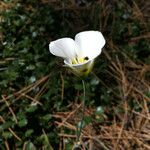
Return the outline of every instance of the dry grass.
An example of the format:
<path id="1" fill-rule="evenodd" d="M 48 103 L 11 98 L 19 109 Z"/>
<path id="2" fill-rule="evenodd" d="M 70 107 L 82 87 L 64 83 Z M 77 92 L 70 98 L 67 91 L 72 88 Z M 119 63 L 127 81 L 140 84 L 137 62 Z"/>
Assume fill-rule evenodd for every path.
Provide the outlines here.
<path id="1" fill-rule="evenodd" d="M 118 83 L 118 88 L 122 94 L 120 98 L 120 102 L 119 106 L 108 109 L 107 115 L 103 116 L 105 121 L 101 124 L 96 123 L 96 118 L 93 118 L 93 121 L 83 129 L 82 134 L 81 143 L 84 150 L 86 144 L 91 150 L 106 149 L 122 150 L 127 149 L 137 149 L 146 150 L 150 149 L 150 117 L 149 106 L 150 98 L 144 94 L 150 87 L 150 82 L 144 79 L 144 77 L 147 71 L 150 71 L 150 67 L 146 65 L 145 66 L 139 65 L 132 61 L 128 59 L 125 65 L 120 62 L 117 57 L 115 61 L 111 60 L 111 57 L 106 52 L 106 57 L 111 61 L 111 65 L 109 66 L 113 73 L 110 72 L 110 75 L 112 75 Z M 61 129 L 59 134 L 62 139 L 63 144 L 66 138 L 76 140 L 76 135 L 75 133 L 76 129 L 76 125 L 80 118 L 81 105 L 75 104 L 69 105 L 69 110 L 72 110 L 68 112 L 58 112 L 52 116 L 58 120 L 54 123 Z M 140 108 L 139 112 L 133 107 L 132 109 L 129 103 L 131 98 Z M 112 120 L 110 120 L 109 114 L 116 111 L 117 107 L 124 111 L 121 113 L 115 113 Z M 94 116 L 94 110 L 87 108 L 85 112 L 85 116 Z M 65 129 L 71 130 L 73 134 L 72 135 L 64 134 Z M 129 71 L 130 70 L 131 67 L 133 71 Z M 60 150 L 65 149 L 61 147 Z M 59 144 L 62 145 L 62 143 Z"/>
<path id="2" fill-rule="evenodd" d="M 150 117 L 149 106 L 150 98 L 144 94 L 150 87 L 150 82 L 144 78 L 146 73 L 150 71 L 150 67 L 146 65 L 141 64 L 137 64 L 128 58 L 124 64 L 119 61 L 119 57 L 113 60 L 109 54 L 105 52 L 106 57 L 111 61 L 110 69 L 108 73 L 113 76 L 118 83 L 117 89 L 118 88 L 122 94 L 119 99 L 120 99 L 120 104 L 111 108 L 113 109 L 108 109 L 106 114 L 101 117 L 105 118 L 103 123 L 96 123 L 96 115 L 94 119 L 93 117 L 91 123 L 84 127 L 80 143 L 85 150 L 85 145 L 89 147 L 89 150 L 94 150 L 103 149 L 107 150 L 111 149 L 118 150 L 130 149 L 149 150 L 150 148 Z M 81 114 L 82 104 L 76 104 L 74 103 L 67 106 L 69 111 L 65 112 L 57 112 L 53 114 L 53 119 L 54 117 L 56 128 L 60 129 L 60 133 L 58 133 L 61 139 L 59 149 L 61 150 L 65 149 L 65 143 L 66 139 L 76 140 L 76 124 L 79 122 Z M 42 105 L 42 103 L 38 97 L 39 97 L 44 93 L 46 81 L 49 79 L 50 75 L 41 78 L 36 82 L 16 92 L 12 95 L 4 96 L 3 94 L 0 103 L 5 103 L 9 110 L 10 115 L 17 121 L 15 114 L 10 106 L 10 100 L 12 96 L 15 96 L 15 101 L 17 101 L 24 97 L 28 98 L 32 104 L 38 104 Z M 30 96 L 30 91 L 42 84 L 41 90 L 34 96 Z M 85 116 L 94 116 L 94 108 L 86 108 L 85 112 Z M 136 109 L 130 107 L 130 98 L 140 107 L 138 112 Z M 20 141 L 21 139 L 15 132 L 12 128 L 9 128 L 10 131 L 15 138 Z M 5 123 L 4 117 L 0 114 L 0 122 Z M 109 116 L 112 112 L 116 112 L 113 117 L 111 121 Z M 116 111 L 117 107 L 123 110 L 121 113 L 117 113 Z M 69 134 L 63 133 L 67 129 L 74 134 Z M 6 147 L 9 147 L 7 140 L 5 142 Z"/>
<path id="3" fill-rule="evenodd" d="M 150 109 L 149 111 L 150 103 L 150 98 L 144 94 L 150 89 L 150 80 L 146 78 L 146 74 L 150 71 L 150 66 L 142 63 L 143 62 L 137 63 L 130 59 L 126 54 L 122 52 L 122 57 L 124 57 L 126 61 L 124 62 L 118 57 L 112 58 L 110 54 L 105 51 L 105 56 L 111 63 L 108 70 L 108 74 L 114 78 L 117 83 L 116 88 L 122 94 L 118 95 L 114 89 L 114 95 L 117 95 L 121 103 L 117 106 L 112 106 L 103 117 L 105 122 L 101 123 L 96 123 L 96 116 L 92 119 L 92 123 L 91 123 L 84 127 L 80 143 L 85 150 L 87 145 L 89 148 L 89 150 L 98 150 L 102 149 L 109 150 L 130 150 L 134 149 L 141 150 L 150 150 Z M 61 139 L 60 141 L 59 150 L 65 149 L 65 144 L 66 139 L 76 140 L 76 125 L 80 119 L 80 115 L 82 104 L 73 103 L 68 106 L 69 111 L 65 112 L 57 112 L 52 115 L 55 121 L 56 128 L 60 129 L 60 133 L 58 133 Z M 26 87 L 24 87 L 19 91 L 14 91 L 13 95 L 1 95 L 2 99 L 0 100 L 0 104 L 4 104 L 8 107 L 9 115 L 12 115 L 17 124 L 17 119 L 13 110 L 10 105 L 10 98 L 15 97 L 14 101 L 19 101 L 22 97 L 26 97 L 32 104 L 36 104 L 43 105 L 39 98 L 43 93 L 44 95 L 46 82 L 49 79 L 50 75 L 41 78 L 36 82 Z M 136 2 L 133 3 L 133 8 L 128 5 L 133 11 L 133 17 L 136 17 L 145 27 L 145 31 L 143 31 L 143 35 L 129 39 L 129 44 L 136 42 L 142 38 L 150 39 L 150 33 L 146 31 L 148 30 L 147 21 L 149 18 L 149 2 L 141 1 L 138 6 Z M 60 9 L 67 10 L 73 10 L 76 15 L 79 16 L 80 10 L 84 9 L 77 6 L 73 1 L 69 1 L 64 5 L 56 0 L 50 1 L 55 7 L 55 9 L 59 11 Z M 106 0 L 104 1 L 99 0 L 97 3 L 103 5 L 103 9 L 102 14 L 105 18 L 103 24 L 100 24 L 100 28 L 102 27 L 105 29 L 107 25 L 106 23 L 110 12 L 108 4 Z M 121 51 L 111 40 L 107 44 L 109 49 L 112 49 L 116 51 L 121 53 L 122 49 Z M 90 116 L 94 115 L 94 108 L 85 108 L 85 116 Z M 40 91 L 35 95 L 30 95 L 33 89 L 40 85 L 42 85 Z M 11 127 L 9 130 L 16 139 L 16 140 L 20 141 L 22 140 L 15 132 Z M 10 9 L 10 4 L 9 6 L 2 2 L 0 2 L 0 9 Z M 138 111 L 133 107 L 129 106 L 131 101 L 139 107 Z M 0 118 L 0 123 L 5 123 L 5 118 L 1 113 Z M 63 77 L 61 74 L 62 84 L 62 100 L 64 95 L 63 93 L 64 85 L 63 81 Z M 5 144 L 6 149 L 9 150 L 10 146 L 6 139 Z M 75 30 L 80 30 L 85 28 L 85 26 L 78 26 Z M 117 113 L 115 109 L 119 108 L 123 110 L 121 113 Z M 113 118 L 110 120 L 109 114 L 113 113 L 111 112 L 115 112 Z M 73 133 L 69 134 L 64 133 L 66 129 Z M 49 0 L 43 0 L 42 3 L 49 3 Z M 78 23 L 80 18 L 76 17 L 76 22 Z"/>

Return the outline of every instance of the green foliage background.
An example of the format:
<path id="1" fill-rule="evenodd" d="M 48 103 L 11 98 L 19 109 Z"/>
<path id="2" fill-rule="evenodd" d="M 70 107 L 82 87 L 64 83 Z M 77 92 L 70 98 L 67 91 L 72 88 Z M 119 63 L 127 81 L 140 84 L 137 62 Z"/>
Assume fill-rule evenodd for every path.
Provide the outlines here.
<path id="1" fill-rule="evenodd" d="M 86 89 L 87 107 L 96 109 L 100 107 L 102 111 L 100 113 L 104 114 L 106 109 L 109 110 L 111 106 L 117 107 L 121 100 L 114 96 L 114 91 L 119 95 L 121 95 L 120 91 L 115 87 L 119 85 L 108 73 L 110 62 L 105 55 L 105 51 L 111 55 L 112 59 L 118 57 L 121 61 L 121 63 L 125 63 L 126 59 L 122 56 L 121 52 L 110 48 L 112 43 L 124 52 L 129 58 L 138 63 L 149 65 L 150 61 L 150 49 L 149 40 L 146 38 L 142 38 L 136 42 L 133 43 L 129 42 L 131 38 L 138 37 L 144 33 L 149 33 L 149 20 L 146 20 L 146 23 L 139 21 L 139 17 L 134 19 L 132 9 L 133 3 L 129 4 L 125 1 L 112 1 L 112 5 L 106 1 L 100 4 L 100 1 L 87 2 L 84 6 L 80 6 L 77 4 L 71 5 L 69 1 L 52 1 L 22 0 L 3 0 L 0 2 L 1 8 L 0 13 L 0 93 L 1 97 L 0 104 L 0 149 L 6 149 L 6 140 L 11 147 L 11 149 L 22 149 L 23 145 L 28 150 L 39 149 L 42 147 L 45 149 L 58 149 L 59 139 L 58 132 L 52 116 L 55 112 L 67 110 L 67 105 L 74 103 L 80 103 L 82 95 L 82 88 L 81 81 L 62 67 L 63 63 L 62 59 L 56 58 L 49 53 L 49 42 L 62 37 L 70 37 L 74 38 L 75 34 L 84 30 L 98 30 L 102 32 L 107 41 L 106 45 L 101 55 L 97 59 L 93 70 L 94 74 L 91 74 L 87 79 Z M 27 93 L 21 92 L 17 93 L 17 92 L 31 85 L 33 90 L 29 90 Z M 14 119 L 6 102 L 13 110 L 17 119 L 17 124 Z M 10 132 L 10 128 L 17 134 L 20 139 L 15 138 L 13 134 Z M 62 95 L 62 81 L 64 84 L 64 95 Z M 149 80 L 150 74 L 148 71 L 145 78 Z M 108 115 L 111 118 L 113 114 Z M 140 4 L 138 0 L 136 4 Z M 35 102 L 32 98 L 36 98 Z M 33 86 L 36 83 L 40 83 Z M 107 8 L 103 6 L 108 6 Z"/>

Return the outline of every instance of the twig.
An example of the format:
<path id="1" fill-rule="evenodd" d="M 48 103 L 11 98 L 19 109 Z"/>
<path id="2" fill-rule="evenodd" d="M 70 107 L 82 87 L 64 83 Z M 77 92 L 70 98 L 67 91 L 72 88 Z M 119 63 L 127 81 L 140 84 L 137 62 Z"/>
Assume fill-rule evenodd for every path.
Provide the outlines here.
<path id="1" fill-rule="evenodd" d="M 104 150 L 110 150 L 103 142 L 96 138 L 93 139 L 98 142 L 101 146 L 101 148 L 102 146 Z"/>
<path id="2" fill-rule="evenodd" d="M 129 42 L 137 41 L 138 40 L 142 39 L 146 39 L 150 38 L 150 32 L 148 33 L 146 34 L 148 35 L 142 35 L 137 37 L 131 38 Z"/>
<path id="3" fill-rule="evenodd" d="M 125 112 L 123 121 L 120 132 L 119 133 L 118 138 L 114 147 L 114 150 L 116 150 L 119 142 L 121 138 L 122 132 L 123 134 L 124 125 L 125 125 L 128 113 L 126 112 L 128 112 L 127 103 L 125 100 Z"/>
<path id="4" fill-rule="evenodd" d="M 133 113 L 138 115 L 146 119 L 150 120 L 150 117 L 147 117 L 147 116 L 140 113 L 133 110 L 132 111 Z"/>
<path id="5" fill-rule="evenodd" d="M 20 137 L 10 128 L 8 128 L 8 129 L 17 140 L 22 141 Z M 1 115 L 0 118 L 3 123 L 5 123 L 5 121 L 3 117 Z"/>
<path id="6" fill-rule="evenodd" d="M 70 129 L 76 131 L 76 127 L 67 122 L 64 122 L 64 124 L 62 124 L 62 126 Z M 59 125 L 60 123 L 56 121 L 54 122 Z"/>
<path id="7" fill-rule="evenodd" d="M 23 96 L 33 101 L 33 102 L 38 104 L 42 106 L 43 104 L 40 102 L 35 98 L 30 97 L 30 96 L 23 93 L 24 94 L 20 94 Z"/>
<path id="8" fill-rule="evenodd" d="M 82 137 L 86 139 L 96 139 L 94 138 L 98 139 L 109 140 L 115 139 L 115 140 L 119 138 L 117 137 L 113 137 L 107 136 L 109 137 L 101 136 L 96 136 L 86 135 L 88 136 L 84 135 Z M 71 138 L 76 138 L 76 135 L 67 134 L 63 134 L 62 133 L 58 134 L 60 137 Z M 129 139 L 127 140 L 132 140 L 136 137 L 120 137 L 120 139 L 124 140 L 122 139 L 126 140 Z"/>
<path id="9" fill-rule="evenodd" d="M 14 95 L 17 96 L 19 96 L 14 100 L 16 100 L 20 99 L 23 95 L 20 94 L 25 94 L 31 91 L 36 87 L 49 78 L 50 75 L 48 75 L 46 76 L 34 83 L 26 87 L 25 87 L 19 91 L 15 93 L 12 95 L 10 95 L 4 98 L 7 100 L 14 96 Z M 0 101 L 4 101 L 2 98 Z"/>
<path id="10" fill-rule="evenodd" d="M 7 140 L 4 141 L 6 149 L 6 150 L 10 150 L 9 145 L 7 141 Z"/>
<path id="11" fill-rule="evenodd" d="M 18 124 L 18 121 L 16 116 L 13 110 L 10 106 L 10 105 L 7 101 L 5 97 L 2 95 L 2 99 L 3 99 L 5 103 L 12 115 L 16 124 Z"/>
<path id="12" fill-rule="evenodd" d="M 78 106 L 74 111 L 70 112 L 67 116 L 62 122 L 62 123 L 58 125 L 58 128 L 62 126 L 74 113 L 81 107 L 81 104 L 79 105 Z"/>

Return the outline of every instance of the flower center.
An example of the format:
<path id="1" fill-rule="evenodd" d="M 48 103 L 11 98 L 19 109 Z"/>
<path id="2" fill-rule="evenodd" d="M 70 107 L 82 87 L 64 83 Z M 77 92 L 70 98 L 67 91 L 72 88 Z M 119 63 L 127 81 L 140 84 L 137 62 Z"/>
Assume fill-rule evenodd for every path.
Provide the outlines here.
<path id="1" fill-rule="evenodd" d="M 83 63 L 89 60 L 89 58 L 87 57 L 81 58 L 77 58 L 77 57 L 73 59 L 72 60 L 72 64 L 78 64 Z"/>

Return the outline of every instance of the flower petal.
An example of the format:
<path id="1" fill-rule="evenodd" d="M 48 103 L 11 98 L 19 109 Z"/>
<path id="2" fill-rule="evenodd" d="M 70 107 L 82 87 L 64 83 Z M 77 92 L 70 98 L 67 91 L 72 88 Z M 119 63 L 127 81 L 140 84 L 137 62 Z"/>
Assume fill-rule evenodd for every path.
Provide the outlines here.
<path id="1" fill-rule="evenodd" d="M 105 45 L 105 40 L 101 32 L 97 31 L 86 31 L 78 33 L 75 37 L 75 41 L 82 53 L 82 57 L 89 57 L 89 59 L 92 59 L 98 56 L 101 52 L 102 47 Z"/>
<path id="2" fill-rule="evenodd" d="M 61 38 L 63 39 L 59 39 L 55 41 L 50 42 L 49 47 L 50 52 L 54 55 L 57 56 L 67 59 L 71 59 L 75 57 L 77 54 L 77 47 L 74 40 L 70 38 Z"/>
<path id="3" fill-rule="evenodd" d="M 72 65 L 70 64 L 65 60 L 64 61 L 66 67 L 70 68 L 71 72 L 80 77 L 85 77 L 90 73 L 92 69 L 94 64 L 94 60 L 90 60 L 85 63 L 81 64 Z"/>

